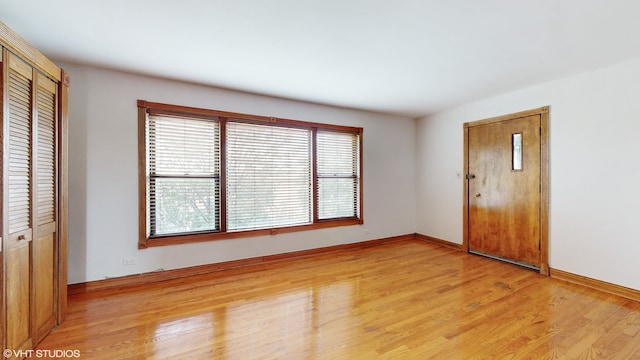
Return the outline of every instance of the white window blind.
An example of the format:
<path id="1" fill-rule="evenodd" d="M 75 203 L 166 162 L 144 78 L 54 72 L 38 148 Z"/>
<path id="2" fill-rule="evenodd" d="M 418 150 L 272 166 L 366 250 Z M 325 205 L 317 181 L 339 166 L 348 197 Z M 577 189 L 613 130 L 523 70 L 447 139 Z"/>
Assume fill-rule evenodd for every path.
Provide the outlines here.
<path id="1" fill-rule="evenodd" d="M 236 230 L 267 228 L 312 223 L 312 212 L 311 131 L 306 129 L 272 126 L 238 122 L 228 122 L 226 126 L 226 199 L 227 229 L 231 231 Z"/>
<path id="2" fill-rule="evenodd" d="M 193 118 L 149 115 L 147 123 L 147 160 L 148 188 L 147 221 L 149 234 L 153 236 L 180 233 L 189 233 L 207 231 L 218 231 L 220 227 L 219 201 L 220 197 L 220 138 L 218 121 Z"/>
<path id="3" fill-rule="evenodd" d="M 359 135 L 354 133 L 322 130 L 318 130 L 316 137 L 317 195 L 317 203 L 318 219 L 323 220 L 341 218 L 353 218 L 359 216 L 359 176 Z"/>

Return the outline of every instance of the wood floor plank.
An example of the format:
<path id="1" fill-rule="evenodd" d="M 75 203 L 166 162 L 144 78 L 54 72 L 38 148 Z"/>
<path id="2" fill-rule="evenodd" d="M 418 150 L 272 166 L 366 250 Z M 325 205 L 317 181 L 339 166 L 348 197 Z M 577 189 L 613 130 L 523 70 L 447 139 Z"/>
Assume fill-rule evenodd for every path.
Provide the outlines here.
<path id="1" fill-rule="evenodd" d="M 361 249 L 353 249 L 307 258 L 270 263 L 121 289 L 69 295 L 67 321 L 45 338 L 38 349 L 77 349 L 87 359 L 460 359 L 640 359 L 640 303 L 540 275 L 527 269 L 419 241 L 403 241 Z"/>

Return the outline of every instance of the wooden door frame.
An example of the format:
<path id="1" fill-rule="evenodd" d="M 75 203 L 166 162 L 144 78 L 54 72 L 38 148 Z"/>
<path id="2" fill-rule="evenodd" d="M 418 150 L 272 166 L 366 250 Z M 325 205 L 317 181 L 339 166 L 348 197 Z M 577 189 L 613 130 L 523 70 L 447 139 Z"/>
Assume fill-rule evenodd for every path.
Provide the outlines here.
<path id="1" fill-rule="evenodd" d="M 57 224 L 56 264 L 57 278 L 54 291 L 57 303 L 57 326 L 66 318 L 67 308 L 67 293 L 68 203 L 68 121 L 68 102 L 69 74 L 61 69 L 21 37 L 0 21 L 0 120 L 4 120 L 0 127 L 0 133 L 6 134 L 4 127 L 8 122 L 8 93 L 2 89 L 8 89 L 8 76 L 9 54 L 11 53 L 48 77 L 58 83 L 56 128 L 57 156 L 56 172 L 57 182 L 55 195 L 57 203 L 56 211 L 57 215 L 56 226 Z M 8 250 L 6 228 L 0 226 L 0 297 L 0 348 L 6 349 L 7 326 L 6 319 L 6 274 L 7 263 L 5 259 Z M 0 191 L 0 218 L 5 219 L 8 198 L 7 181 L 0 186 L 5 191 Z M 6 158 L 0 168 L 0 179 L 8 172 L 3 168 L 8 162 Z M 7 152 L 3 151 L 2 156 L 6 156 Z"/>
<path id="2" fill-rule="evenodd" d="M 507 121 L 535 115 L 540 115 L 540 184 L 541 185 L 540 196 L 540 264 L 539 268 L 540 274 L 549 276 L 549 251 L 548 247 L 549 233 L 549 123 L 549 106 L 546 106 L 538 108 L 524 111 L 466 123 L 463 124 L 464 138 L 463 166 L 465 177 L 463 183 L 463 238 L 462 251 L 469 253 L 469 180 L 465 178 L 469 171 L 469 129 L 473 127 Z"/>

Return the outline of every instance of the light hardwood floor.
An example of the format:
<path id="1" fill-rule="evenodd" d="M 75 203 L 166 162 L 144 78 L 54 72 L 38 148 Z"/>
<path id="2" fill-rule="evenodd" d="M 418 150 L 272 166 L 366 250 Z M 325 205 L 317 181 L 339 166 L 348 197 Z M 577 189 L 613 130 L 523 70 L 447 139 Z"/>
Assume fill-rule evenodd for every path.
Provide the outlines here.
<path id="1" fill-rule="evenodd" d="M 77 349 L 85 359 L 640 359 L 640 303 L 546 277 L 519 267 L 418 241 L 404 241 L 363 249 L 340 251 L 316 256 L 217 272 L 210 274 L 117 290 L 109 290 L 69 296 L 68 319 L 39 345 L 39 349 Z"/>

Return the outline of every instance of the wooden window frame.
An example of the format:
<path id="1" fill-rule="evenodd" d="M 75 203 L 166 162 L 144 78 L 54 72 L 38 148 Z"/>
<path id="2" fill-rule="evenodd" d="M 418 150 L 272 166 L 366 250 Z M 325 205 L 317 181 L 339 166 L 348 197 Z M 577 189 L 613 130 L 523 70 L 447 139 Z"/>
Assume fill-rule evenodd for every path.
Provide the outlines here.
<path id="1" fill-rule="evenodd" d="M 139 185 L 138 189 L 139 197 L 139 234 L 138 249 L 144 249 L 150 247 L 258 236 L 273 235 L 284 233 L 342 226 L 360 225 L 364 223 L 363 212 L 363 128 L 319 123 L 246 114 L 150 102 L 143 100 L 138 100 L 138 169 Z M 226 122 L 242 122 L 273 126 L 300 128 L 309 130 L 312 134 L 312 205 L 313 216 L 308 224 L 267 228 L 263 229 L 232 231 L 226 231 L 226 155 Z M 173 235 L 150 237 L 147 233 L 147 195 L 146 146 L 146 122 L 148 114 L 181 116 L 216 120 L 220 122 L 220 210 L 220 230 L 215 232 L 177 234 Z M 357 134 L 359 139 L 358 156 L 359 175 L 358 212 L 355 217 L 318 220 L 317 215 L 317 185 L 315 137 L 318 129 Z"/>
<path id="2" fill-rule="evenodd" d="M 360 132 L 359 137 L 359 142 L 357 150 L 356 166 L 357 170 L 353 175 L 343 175 L 333 176 L 321 175 L 318 169 L 318 163 L 317 154 L 319 153 L 318 138 L 318 128 L 314 128 L 312 133 L 313 145 L 313 158 L 312 162 L 313 168 L 313 183 L 314 191 L 313 195 L 315 199 L 313 205 L 314 209 L 313 214 L 313 222 L 320 223 L 328 221 L 330 222 L 338 220 L 340 218 L 320 218 L 319 199 L 318 192 L 320 179 L 352 179 L 357 182 L 362 176 L 362 153 L 361 149 L 362 143 L 362 137 Z M 355 217 L 359 217 L 360 212 L 362 208 L 356 208 L 361 202 L 361 197 L 362 193 L 357 191 L 355 194 L 354 203 Z M 344 132 L 351 135 L 356 135 L 352 132 Z M 361 188 L 362 184 L 360 181 L 357 186 Z M 339 132 L 334 130 L 329 130 L 332 132 Z M 349 217 L 345 217 L 342 219 L 349 219 Z M 319 129 L 323 131 L 325 129 Z"/>

